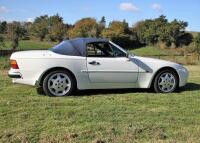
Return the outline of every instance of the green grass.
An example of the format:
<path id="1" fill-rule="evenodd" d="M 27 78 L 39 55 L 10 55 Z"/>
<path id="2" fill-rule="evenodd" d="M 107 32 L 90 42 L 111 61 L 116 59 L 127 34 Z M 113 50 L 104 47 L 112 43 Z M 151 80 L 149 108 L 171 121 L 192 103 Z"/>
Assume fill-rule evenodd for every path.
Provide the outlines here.
<path id="1" fill-rule="evenodd" d="M 0 70 L 7 69 L 9 68 L 9 56 L 0 56 Z"/>
<path id="2" fill-rule="evenodd" d="M 19 46 L 16 48 L 19 49 L 27 50 L 32 49 L 46 49 L 50 48 L 56 44 L 55 42 L 40 41 L 36 40 L 20 40 L 19 42 Z M 6 41 L 5 45 L 6 45 L 7 48 L 4 49 L 10 49 L 12 48 L 11 43 L 10 41 Z"/>
<path id="3" fill-rule="evenodd" d="M 149 92 L 146 90 L 115 90 L 81 91 L 75 96 L 60 98 L 52 98 L 45 96 L 38 96 L 34 88 L 26 85 L 12 84 L 10 79 L 7 76 L 7 71 L 2 69 L 0 71 L 0 142 L 81 142 L 89 142 L 101 140 L 105 142 L 189 142 L 200 142 L 200 110 L 199 106 L 200 100 L 200 66 L 187 66 L 190 72 L 189 84 L 178 93 L 166 94 L 156 94 Z"/>
<path id="4" fill-rule="evenodd" d="M 143 47 L 131 50 L 130 52 L 131 52 L 137 55 L 143 56 L 147 56 L 162 55 L 170 55 L 179 54 L 179 53 L 177 50 L 176 52 L 173 50 L 166 49 L 162 49 L 152 46 L 145 46 L 147 47 Z"/>
<path id="5" fill-rule="evenodd" d="M 191 55 L 183 56 L 183 49 L 161 49 L 157 47 L 149 46 L 145 46 L 147 47 L 143 47 L 129 51 L 134 54 L 134 55 L 148 57 L 156 58 L 170 61 L 185 65 L 198 65 L 200 64 L 200 60 L 199 62 L 197 55 Z"/>
<path id="6" fill-rule="evenodd" d="M 196 37 L 200 32 L 189 31 L 187 31 L 193 35 L 193 37 Z"/>

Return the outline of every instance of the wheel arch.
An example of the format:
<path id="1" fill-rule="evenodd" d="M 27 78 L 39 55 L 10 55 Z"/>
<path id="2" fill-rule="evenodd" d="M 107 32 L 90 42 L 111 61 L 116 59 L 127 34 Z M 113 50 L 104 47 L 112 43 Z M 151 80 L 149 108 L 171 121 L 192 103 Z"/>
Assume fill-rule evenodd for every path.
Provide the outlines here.
<path id="1" fill-rule="evenodd" d="M 172 67 L 168 66 L 165 67 L 163 67 L 157 70 L 153 76 L 153 78 L 152 79 L 149 87 L 152 88 L 153 86 L 153 84 L 158 73 L 159 74 L 161 71 L 166 70 L 171 70 L 175 73 L 176 73 L 178 79 L 178 83 L 177 84 L 179 88 L 180 79 L 179 75 L 176 69 Z"/>
<path id="2" fill-rule="evenodd" d="M 36 81 L 36 86 L 41 87 L 43 83 L 45 76 L 48 76 L 46 75 L 53 71 L 58 70 L 63 70 L 69 72 L 73 77 L 75 79 L 76 85 L 77 87 L 77 81 L 76 77 L 71 70 L 68 69 L 63 67 L 55 67 L 48 69 L 40 75 L 39 79 Z"/>

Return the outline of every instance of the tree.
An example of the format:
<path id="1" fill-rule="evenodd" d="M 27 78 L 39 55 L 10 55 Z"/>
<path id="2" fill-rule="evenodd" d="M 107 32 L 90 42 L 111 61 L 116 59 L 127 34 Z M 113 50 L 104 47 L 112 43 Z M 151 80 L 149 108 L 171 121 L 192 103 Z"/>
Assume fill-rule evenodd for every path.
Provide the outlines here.
<path id="1" fill-rule="evenodd" d="M 125 19 L 124 19 L 122 23 L 124 28 L 124 32 L 128 34 L 130 34 L 131 30 L 130 32 L 129 26 Z"/>
<path id="2" fill-rule="evenodd" d="M 34 33 L 32 29 L 33 29 L 33 23 L 31 22 L 25 22 L 23 26 L 23 27 L 25 30 L 24 36 L 21 38 L 24 40 L 30 40 L 31 37 L 34 36 Z"/>
<path id="3" fill-rule="evenodd" d="M 179 46 L 178 39 L 185 34 L 185 29 L 188 25 L 188 23 L 183 21 L 179 21 L 175 19 L 176 20 L 174 20 L 169 24 L 168 31 L 167 35 L 168 35 L 170 39 L 172 49 L 173 48 L 177 48 L 175 47 Z"/>
<path id="4" fill-rule="evenodd" d="M 167 23 L 167 20 L 165 16 L 161 15 L 161 16 L 157 18 L 152 20 L 153 19 L 146 19 L 148 20 L 138 22 L 133 28 L 133 32 L 134 31 L 137 33 L 140 43 L 151 45 L 153 45 L 160 41 L 161 41 L 166 38 L 165 35 L 165 30 L 164 28 Z"/>
<path id="5" fill-rule="evenodd" d="M 64 35 L 66 32 L 66 28 L 63 22 L 63 18 L 62 17 L 61 18 L 58 14 L 50 17 L 49 18 L 49 37 L 51 41 L 59 41 L 59 42 L 63 40 L 64 36 Z"/>
<path id="6" fill-rule="evenodd" d="M 27 40 L 28 39 L 29 41 L 28 32 L 25 26 L 25 23 L 21 24 L 23 23 L 20 23 L 20 36 L 19 34 L 20 39 Z"/>
<path id="7" fill-rule="evenodd" d="M 0 49 L 4 47 L 5 47 L 4 38 L 1 33 L 0 36 Z"/>
<path id="8" fill-rule="evenodd" d="M 0 23 L 0 33 L 5 33 L 7 25 L 7 22 L 5 21 L 1 22 Z"/>
<path id="9" fill-rule="evenodd" d="M 63 22 L 63 18 L 61 17 L 57 14 L 56 15 L 50 16 L 48 19 L 48 25 L 51 26 L 52 26 L 56 23 L 62 23 Z"/>
<path id="10" fill-rule="evenodd" d="M 97 23 L 95 19 L 91 18 L 84 18 L 80 20 L 75 23 L 74 27 L 69 30 L 68 35 L 70 38 L 81 37 L 99 37 L 98 32 L 98 28 L 99 28 Z"/>
<path id="11" fill-rule="evenodd" d="M 136 44 L 135 40 L 137 36 L 132 32 L 130 30 L 128 26 L 128 23 L 124 20 L 123 22 L 119 21 L 113 21 L 109 24 L 108 28 L 104 29 L 101 34 L 103 36 L 101 37 L 107 38 L 113 41 L 121 46 L 125 48 L 129 48 L 135 44 Z"/>
<path id="12" fill-rule="evenodd" d="M 106 25 L 106 20 L 104 15 L 99 22 L 98 24 L 97 35 L 100 36 L 102 31 L 105 29 Z"/>
<path id="13" fill-rule="evenodd" d="M 5 22 L 0 22 L 0 48 L 6 47 L 5 46 L 4 37 L 5 31 L 6 33 L 7 22 L 3 21 Z"/>
<path id="14" fill-rule="evenodd" d="M 106 38 L 112 39 L 112 37 L 119 37 L 121 35 L 125 34 L 125 24 L 124 26 L 123 22 L 117 21 L 113 21 L 109 24 L 108 28 L 103 30 L 102 32 L 102 36 Z"/>
<path id="15" fill-rule="evenodd" d="M 57 41 L 61 42 L 64 38 L 64 35 L 66 31 L 65 25 L 62 23 L 57 23 L 53 25 L 49 30 L 49 37 L 51 41 Z"/>
<path id="16" fill-rule="evenodd" d="M 193 42 L 193 35 L 190 33 L 183 33 L 182 35 L 177 38 L 177 44 L 180 48 L 181 47 L 185 45 L 188 46 L 189 44 Z"/>
<path id="17" fill-rule="evenodd" d="M 99 23 L 100 25 L 101 26 L 105 28 L 106 24 L 106 21 L 105 16 L 103 16 L 100 21 Z"/>
<path id="18" fill-rule="evenodd" d="M 22 30 L 23 31 L 19 22 L 12 22 L 14 23 L 9 23 L 7 27 L 7 32 L 8 36 L 12 43 L 11 46 L 12 44 L 12 49 L 15 50 L 16 50 L 17 47 L 19 43 L 19 39 L 23 34 Z"/>
<path id="19" fill-rule="evenodd" d="M 48 25 L 49 27 L 48 22 L 48 15 L 43 15 L 45 16 L 36 17 L 35 21 L 33 23 L 33 31 L 35 34 L 35 36 L 39 37 L 42 42 L 48 33 Z"/>
<path id="20" fill-rule="evenodd" d="M 196 48 L 197 53 L 200 54 L 200 33 L 198 33 L 198 34 L 195 38 L 194 40 Z"/>
<path id="21" fill-rule="evenodd" d="M 159 43 L 163 43 L 168 47 L 175 48 L 182 45 L 187 45 L 192 42 L 191 38 L 192 39 L 191 35 L 187 34 L 186 35 L 185 29 L 187 26 L 188 25 L 187 22 L 181 21 L 176 20 L 176 19 L 169 23 L 165 16 L 161 15 L 160 17 L 153 19 L 146 19 L 148 20 L 138 22 L 133 28 L 133 32 L 134 30 L 136 32 L 139 39 L 140 43 L 151 45 L 153 45 Z M 184 37 L 184 40 L 180 40 L 183 39 Z"/>

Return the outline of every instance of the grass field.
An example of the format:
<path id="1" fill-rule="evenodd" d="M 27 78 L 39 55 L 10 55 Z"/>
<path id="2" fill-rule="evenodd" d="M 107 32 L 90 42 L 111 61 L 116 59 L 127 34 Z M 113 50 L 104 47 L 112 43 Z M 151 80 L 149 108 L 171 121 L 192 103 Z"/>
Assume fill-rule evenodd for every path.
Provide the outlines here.
<path id="1" fill-rule="evenodd" d="M 181 89 L 178 93 L 166 94 L 156 94 L 152 93 L 147 90 L 115 90 L 79 91 L 75 96 L 60 98 L 52 98 L 38 95 L 33 87 L 24 85 L 12 84 L 10 79 L 7 76 L 7 70 L 3 67 L 1 67 L 0 74 L 0 142 L 40 142 L 45 143 L 49 142 L 53 143 L 68 142 L 93 142 L 95 143 L 101 140 L 104 142 L 156 142 L 200 142 L 200 110 L 199 106 L 200 100 L 200 66 L 187 66 L 190 72 L 189 83 L 185 88 Z M 0 64 L 4 62 L 2 57 Z"/>
<path id="2" fill-rule="evenodd" d="M 157 47 L 151 46 L 147 46 L 145 47 L 139 48 L 129 51 L 132 52 L 134 54 L 142 56 L 146 56 L 159 55 L 175 55 L 173 54 L 178 55 L 181 54 L 176 50 L 177 51 L 173 50 L 165 49 L 161 49 Z"/>
<path id="3" fill-rule="evenodd" d="M 19 43 L 19 47 L 18 45 L 17 49 L 25 50 L 34 49 L 46 49 L 50 48 L 57 43 L 55 42 L 42 41 L 36 40 L 20 40 Z M 6 47 L 5 49 L 9 49 L 12 48 L 11 43 L 10 41 L 6 41 L 5 43 Z"/>
<path id="4" fill-rule="evenodd" d="M 101 140 L 105 142 L 200 142 L 200 110 L 199 106 L 200 98 L 200 66 L 187 66 L 190 72 L 189 84 L 177 93 L 167 94 L 155 94 L 146 90 L 115 90 L 79 91 L 75 96 L 62 98 L 51 98 L 44 96 L 39 96 L 33 87 L 17 84 L 13 85 L 7 76 L 8 62 L 9 56 L 0 58 L 0 142 L 53 142 L 97 142 Z M 19 49 L 46 49 L 52 47 L 55 43 L 32 41 L 20 41 Z M 130 51 L 138 55 L 157 55 L 174 54 L 173 51 L 159 49 L 152 47 L 146 47 Z M 6 43 L 8 47 L 10 43 Z"/>

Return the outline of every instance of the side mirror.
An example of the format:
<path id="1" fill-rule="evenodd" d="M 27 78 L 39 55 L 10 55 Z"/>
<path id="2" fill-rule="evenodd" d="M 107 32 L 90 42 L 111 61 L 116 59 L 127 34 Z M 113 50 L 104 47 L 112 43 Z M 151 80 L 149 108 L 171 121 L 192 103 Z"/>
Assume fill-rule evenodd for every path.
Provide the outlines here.
<path id="1" fill-rule="evenodd" d="M 133 56 L 134 58 L 134 54 L 133 54 L 128 51 L 127 50 L 126 57 L 128 60 L 131 60 Z"/>
<path id="2" fill-rule="evenodd" d="M 129 58 L 135 56 L 131 53 L 129 52 L 131 51 L 127 51 L 126 56 L 126 58 Z"/>

